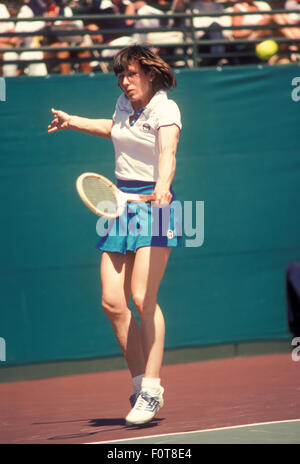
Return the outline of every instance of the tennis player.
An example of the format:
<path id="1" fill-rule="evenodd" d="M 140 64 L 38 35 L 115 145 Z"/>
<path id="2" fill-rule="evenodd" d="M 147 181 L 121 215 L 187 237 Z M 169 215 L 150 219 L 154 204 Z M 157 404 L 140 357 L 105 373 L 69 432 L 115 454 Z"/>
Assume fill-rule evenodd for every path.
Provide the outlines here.
<path id="1" fill-rule="evenodd" d="M 133 393 L 130 398 L 132 408 L 126 418 L 127 425 L 142 424 L 151 421 L 162 406 L 164 389 L 161 384 L 160 375 L 163 357 L 165 334 L 165 323 L 161 308 L 157 302 L 158 291 L 165 272 L 171 248 L 181 246 L 181 230 L 180 219 L 170 206 L 177 200 L 171 186 L 176 166 L 176 154 L 179 137 L 182 125 L 180 111 L 176 103 L 167 96 L 167 90 L 176 87 L 176 79 L 172 70 L 161 58 L 145 47 L 134 45 L 123 49 L 115 56 L 113 66 L 122 93 L 118 99 L 112 119 L 90 119 L 68 114 L 59 110 L 52 109 L 54 119 L 48 127 L 49 133 L 64 129 L 70 129 L 112 139 L 115 152 L 115 173 L 118 188 L 125 192 L 155 195 L 155 205 L 142 204 L 138 216 L 138 226 L 143 229 L 143 224 L 153 224 L 154 210 L 162 211 L 169 207 L 170 219 L 167 229 L 161 226 L 159 232 L 139 233 L 128 230 L 126 234 L 110 234 L 100 237 L 97 246 L 102 252 L 100 269 L 102 293 L 102 306 L 111 323 L 118 343 L 123 353 L 132 377 Z M 117 220 L 119 228 L 110 229 L 115 231 L 124 228 L 124 221 L 128 222 L 137 212 L 136 204 L 128 203 L 126 212 Z M 130 296 L 134 302 L 140 321 L 140 325 L 129 307 Z"/>

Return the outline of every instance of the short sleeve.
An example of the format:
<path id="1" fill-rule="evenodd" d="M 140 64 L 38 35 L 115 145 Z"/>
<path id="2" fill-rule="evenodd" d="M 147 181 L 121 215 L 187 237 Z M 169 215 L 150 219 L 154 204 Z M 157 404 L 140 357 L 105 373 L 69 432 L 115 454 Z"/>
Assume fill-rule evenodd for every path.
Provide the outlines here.
<path id="1" fill-rule="evenodd" d="M 112 116 L 112 119 L 115 123 L 116 116 L 118 111 L 118 107 L 120 99 L 120 97 L 119 97 L 116 102 L 115 108 Z"/>
<path id="2" fill-rule="evenodd" d="M 182 129 L 181 114 L 178 106 L 174 100 L 166 100 L 168 101 L 164 101 L 159 105 L 157 115 L 157 129 L 158 129 L 163 126 L 167 126 L 172 125 L 174 124 L 178 126 L 180 130 Z"/>

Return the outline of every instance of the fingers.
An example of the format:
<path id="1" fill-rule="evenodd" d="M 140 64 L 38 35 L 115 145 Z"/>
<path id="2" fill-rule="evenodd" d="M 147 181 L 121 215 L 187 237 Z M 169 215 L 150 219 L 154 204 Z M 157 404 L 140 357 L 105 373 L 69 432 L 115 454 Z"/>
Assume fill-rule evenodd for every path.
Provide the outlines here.
<path id="1" fill-rule="evenodd" d="M 53 108 L 51 110 L 55 118 L 60 118 L 65 119 L 65 118 L 67 114 L 67 113 L 64 112 L 60 110 L 57 110 Z"/>
<path id="2" fill-rule="evenodd" d="M 48 125 L 48 133 L 50 133 L 58 130 L 58 127 L 59 121 L 57 117 L 55 117 L 51 123 L 52 124 Z M 55 114 L 55 110 L 52 109 L 53 114 Z"/>
<path id="3" fill-rule="evenodd" d="M 165 207 L 169 205 L 172 199 L 172 194 L 169 192 L 168 192 L 161 194 L 154 192 L 154 196 L 153 205 L 160 207 Z"/>
<path id="4" fill-rule="evenodd" d="M 56 125 L 55 125 L 52 124 L 48 126 L 48 133 L 51 133 L 59 130 L 58 126 Z"/>
<path id="5" fill-rule="evenodd" d="M 55 118 L 59 118 L 63 117 L 63 113 L 64 114 L 62 111 L 58 110 L 52 108 L 51 110 Z"/>
<path id="6" fill-rule="evenodd" d="M 68 124 L 69 114 L 65 113 L 62 111 L 51 108 L 51 112 L 52 112 L 54 118 L 50 125 L 48 125 L 48 133 L 50 133 L 64 129 L 68 129 Z"/>

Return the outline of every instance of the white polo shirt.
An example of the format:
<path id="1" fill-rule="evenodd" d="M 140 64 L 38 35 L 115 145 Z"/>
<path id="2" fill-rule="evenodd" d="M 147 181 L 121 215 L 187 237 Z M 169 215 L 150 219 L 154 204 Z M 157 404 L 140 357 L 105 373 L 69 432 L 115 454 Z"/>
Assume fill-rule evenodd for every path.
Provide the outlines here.
<path id="1" fill-rule="evenodd" d="M 117 179 L 126 180 L 157 181 L 158 175 L 158 162 L 159 158 L 158 135 L 158 129 L 163 126 L 176 125 L 181 129 L 182 128 L 180 111 L 175 101 L 168 99 L 166 91 L 160 89 L 153 97 L 134 124 L 130 126 L 129 118 L 134 112 L 130 101 L 123 93 L 117 100 L 115 112 L 113 116 L 114 123 L 112 129 L 111 135 L 115 151 L 115 174 Z"/>

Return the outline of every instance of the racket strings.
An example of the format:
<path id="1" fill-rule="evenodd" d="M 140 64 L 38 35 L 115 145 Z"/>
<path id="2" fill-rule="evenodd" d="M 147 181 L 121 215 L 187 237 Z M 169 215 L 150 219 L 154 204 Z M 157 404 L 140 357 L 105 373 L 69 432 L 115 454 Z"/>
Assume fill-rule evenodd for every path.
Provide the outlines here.
<path id="1" fill-rule="evenodd" d="M 104 182 L 100 178 L 86 177 L 83 182 L 83 188 L 86 195 L 88 199 L 98 211 L 108 214 L 115 214 L 118 208 L 117 199 L 112 188 L 111 188 Z"/>

